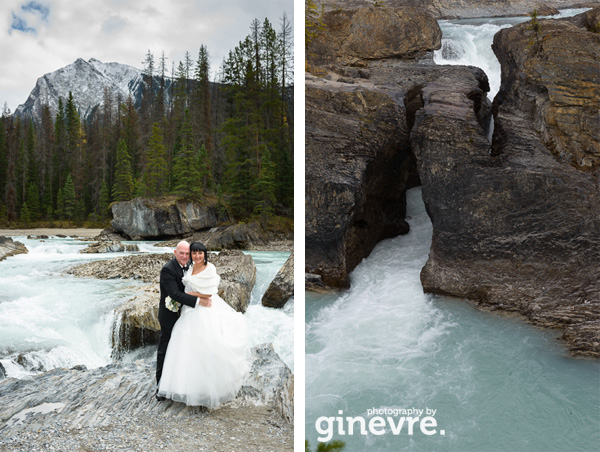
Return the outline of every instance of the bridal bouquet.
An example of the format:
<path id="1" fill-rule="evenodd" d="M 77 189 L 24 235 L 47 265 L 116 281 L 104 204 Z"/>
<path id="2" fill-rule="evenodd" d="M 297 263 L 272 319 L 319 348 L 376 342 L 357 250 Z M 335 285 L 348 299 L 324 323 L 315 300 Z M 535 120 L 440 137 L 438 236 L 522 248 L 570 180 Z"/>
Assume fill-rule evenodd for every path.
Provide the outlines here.
<path id="1" fill-rule="evenodd" d="M 165 298 L 165 302 L 166 308 L 174 312 L 178 312 L 179 308 L 180 308 L 181 304 L 172 299 L 168 296 Z"/>

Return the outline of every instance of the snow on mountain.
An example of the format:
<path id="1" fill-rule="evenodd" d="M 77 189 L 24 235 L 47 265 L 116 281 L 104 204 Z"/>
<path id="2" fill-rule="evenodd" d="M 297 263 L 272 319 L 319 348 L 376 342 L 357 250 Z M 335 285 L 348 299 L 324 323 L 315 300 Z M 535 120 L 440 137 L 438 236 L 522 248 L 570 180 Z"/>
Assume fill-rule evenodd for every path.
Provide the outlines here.
<path id="1" fill-rule="evenodd" d="M 82 118 L 86 118 L 93 111 L 96 106 L 103 104 L 104 90 L 107 87 L 114 100 L 119 96 L 124 100 L 131 96 L 137 104 L 142 94 L 142 71 L 133 67 L 115 62 L 105 63 L 93 58 L 88 61 L 79 58 L 73 63 L 51 73 L 46 74 L 38 79 L 35 87 L 24 104 L 18 106 L 15 112 L 15 116 L 41 118 L 42 105 L 49 104 L 53 117 L 58 110 L 59 97 L 62 97 L 64 106 L 71 91 L 76 105 Z"/>

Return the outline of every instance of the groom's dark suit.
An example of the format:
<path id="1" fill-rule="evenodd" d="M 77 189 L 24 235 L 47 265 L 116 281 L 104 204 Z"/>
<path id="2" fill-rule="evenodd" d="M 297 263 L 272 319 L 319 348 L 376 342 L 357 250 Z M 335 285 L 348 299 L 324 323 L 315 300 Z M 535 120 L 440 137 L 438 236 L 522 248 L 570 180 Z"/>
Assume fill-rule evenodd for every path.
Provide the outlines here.
<path id="1" fill-rule="evenodd" d="M 178 312 L 173 312 L 166 308 L 165 299 L 168 295 L 172 299 L 182 304 L 192 307 L 196 307 L 197 298 L 184 292 L 185 289 L 182 281 L 183 271 L 177 260 L 173 258 L 163 266 L 160 275 L 160 300 L 158 317 L 161 328 L 161 333 L 157 355 L 156 381 L 159 382 L 162 374 L 163 366 L 168 344 L 170 339 L 172 330 L 179 316 Z"/>

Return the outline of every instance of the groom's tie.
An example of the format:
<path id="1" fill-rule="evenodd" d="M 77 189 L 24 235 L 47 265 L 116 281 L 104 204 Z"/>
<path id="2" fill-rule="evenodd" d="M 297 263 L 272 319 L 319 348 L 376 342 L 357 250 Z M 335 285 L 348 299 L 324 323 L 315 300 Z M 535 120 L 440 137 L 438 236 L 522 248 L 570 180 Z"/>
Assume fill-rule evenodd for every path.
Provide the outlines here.
<path id="1" fill-rule="evenodd" d="M 183 266 L 182 268 L 184 274 L 189 268 L 189 266 L 185 265 L 187 266 Z"/>

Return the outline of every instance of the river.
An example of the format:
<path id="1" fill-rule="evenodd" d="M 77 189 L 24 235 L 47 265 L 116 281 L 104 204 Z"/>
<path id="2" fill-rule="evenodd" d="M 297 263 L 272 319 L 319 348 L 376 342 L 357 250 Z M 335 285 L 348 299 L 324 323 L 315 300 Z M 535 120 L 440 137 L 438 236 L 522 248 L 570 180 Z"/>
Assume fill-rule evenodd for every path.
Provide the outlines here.
<path id="1" fill-rule="evenodd" d="M 0 262 L 0 360 L 9 377 L 22 378 L 59 367 L 69 368 L 78 365 L 94 368 L 111 363 L 111 333 L 115 308 L 126 301 L 142 283 L 132 280 L 102 280 L 90 278 L 79 278 L 61 273 L 67 268 L 85 262 L 116 257 L 132 253 L 78 254 L 90 243 L 70 238 L 51 237 L 45 240 L 17 236 L 12 238 L 25 244 L 30 253 L 14 256 Z M 293 325 L 294 303 L 291 299 L 282 310 L 263 307 L 260 303 L 262 295 L 290 253 L 286 252 L 246 252 L 253 257 L 257 268 L 257 281 L 252 293 L 250 304 L 245 315 L 249 323 L 251 334 L 251 346 L 272 341 L 277 352 L 293 371 Z M 156 347 L 146 347 L 125 355 L 123 359 L 155 358 Z M 138 244 L 142 252 L 172 252 L 169 248 L 157 247 L 148 242 L 125 242 Z"/>
<path id="2" fill-rule="evenodd" d="M 554 331 L 541 330 L 521 320 L 498 313 L 482 312 L 466 301 L 424 294 L 420 285 L 419 274 L 427 259 L 431 241 L 432 227 L 424 208 L 419 187 L 408 191 L 407 219 L 411 227 L 409 234 L 382 241 L 351 273 L 351 289 L 336 295 L 306 294 L 306 436 L 314 449 L 319 438 L 341 440 L 347 443 L 344 452 L 380 451 L 533 452 L 598 450 L 600 442 L 600 361 L 571 358 Z M 377 419 L 371 432 L 368 422 L 378 417 L 397 426 L 402 417 L 418 417 L 403 409 L 423 410 L 419 423 L 430 409 L 435 426 L 421 431 L 417 422 L 411 435 L 405 426 L 398 434 L 390 428 L 378 429 Z M 353 435 L 349 434 L 347 417 L 355 419 Z M 360 419 L 365 419 L 365 435 L 360 430 Z"/>

